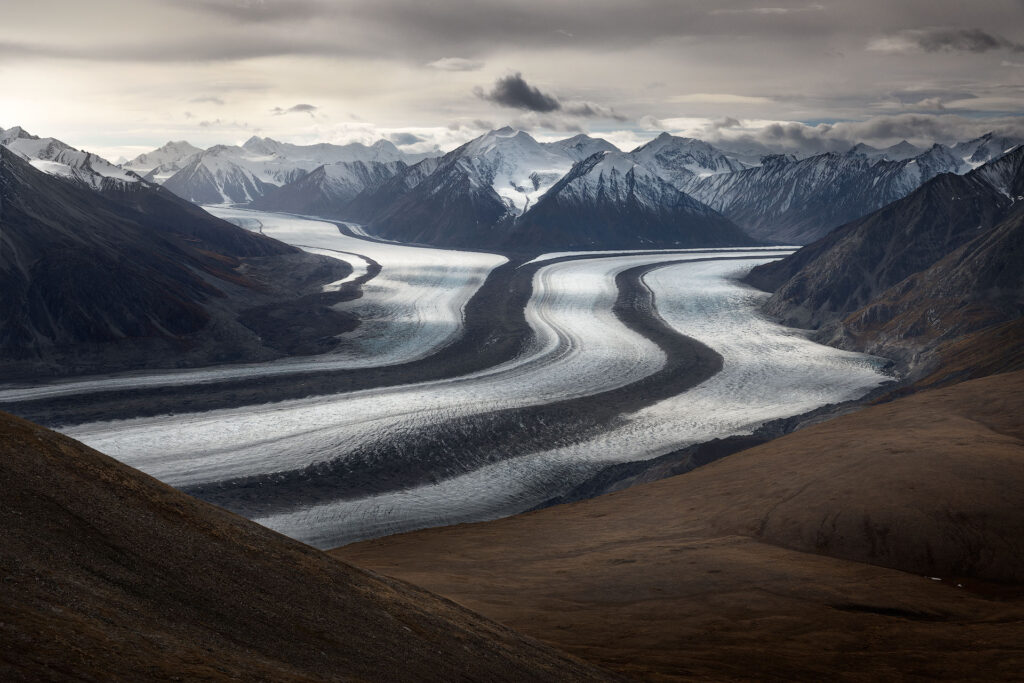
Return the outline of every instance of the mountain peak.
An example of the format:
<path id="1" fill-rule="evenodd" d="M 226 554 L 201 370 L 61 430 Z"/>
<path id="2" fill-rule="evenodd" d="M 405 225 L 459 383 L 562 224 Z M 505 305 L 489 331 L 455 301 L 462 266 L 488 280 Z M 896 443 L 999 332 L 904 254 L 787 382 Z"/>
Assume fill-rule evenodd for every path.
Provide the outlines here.
<path id="1" fill-rule="evenodd" d="M 20 126 L 14 126 L 6 130 L 0 129 L 0 142 L 5 143 L 18 139 L 38 140 L 40 138 L 29 133 Z"/>
<path id="2" fill-rule="evenodd" d="M 201 150 L 185 140 L 173 141 L 173 140 L 166 143 L 155 151 L 174 152 L 196 152 Z"/>
<path id="3" fill-rule="evenodd" d="M 279 150 L 281 143 L 268 137 L 262 138 L 254 135 L 247 140 L 242 146 L 244 150 L 254 153 L 268 155 L 273 154 Z"/>
<path id="4" fill-rule="evenodd" d="M 499 129 L 491 131 L 492 135 L 505 137 L 514 135 L 517 131 L 510 126 L 507 125 Z"/>

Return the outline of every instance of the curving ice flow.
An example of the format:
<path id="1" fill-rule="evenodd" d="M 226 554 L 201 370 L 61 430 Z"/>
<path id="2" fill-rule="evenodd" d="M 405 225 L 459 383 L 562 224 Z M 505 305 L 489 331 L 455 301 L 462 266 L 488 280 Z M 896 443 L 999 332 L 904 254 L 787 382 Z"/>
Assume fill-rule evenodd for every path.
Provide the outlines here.
<path id="1" fill-rule="evenodd" d="M 720 256 L 729 252 L 764 253 L 792 252 L 800 248 L 800 246 L 767 246 L 765 247 L 731 247 L 709 248 L 692 248 L 665 250 L 661 249 L 655 250 L 599 250 L 568 252 L 550 252 L 539 255 L 522 265 L 527 265 L 572 256 L 578 256 L 589 255 L 596 256 L 614 254 L 649 254 L 653 253 L 664 254 L 670 253 L 675 254 L 704 254 L 709 257 Z"/>
<path id="2" fill-rule="evenodd" d="M 336 307 L 355 313 L 362 321 L 355 332 L 344 336 L 342 349 L 334 354 L 349 360 L 347 367 L 363 367 L 401 363 L 424 357 L 449 341 L 459 332 L 464 307 L 492 270 L 508 260 L 504 257 L 492 254 L 433 249 L 377 242 L 343 234 L 330 222 L 281 214 L 212 206 L 206 210 L 219 217 L 245 225 L 257 220 L 264 235 L 352 263 L 352 254 L 380 263 L 382 272 L 363 286 L 363 297 Z"/>
<path id="3" fill-rule="evenodd" d="M 100 378 L 60 381 L 38 386 L 0 388 L 0 401 L 17 401 L 101 391 L 110 391 L 148 387 L 203 384 L 250 377 L 392 365 L 422 358 L 449 342 L 460 332 L 464 307 L 492 270 L 508 260 L 500 255 L 433 249 L 379 243 L 342 234 L 334 224 L 325 221 L 219 206 L 206 206 L 209 213 L 313 252 L 343 260 L 353 265 L 353 273 L 345 279 L 325 285 L 324 292 L 338 289 L 342 284 L 366 273 L 370 258 L 382 266 L 381 272 L 364 285 L 362 298 L 337 304 L 337 308 L 355 313 L 361 321 L 359 328 L 343 337 L 339 349 L 319 356 L 287 358 L 268 363 L 236 364 L 199 369 L 135 372 Z"/>
<path id="4" fill-rule="evenodd" d="M 811 342 L 800 332 L 777 325 L 757 312 L 767 295 L 740 284 L 733 279 L 766 258 L 754 260 L 698 262 L 667 266 L 650 272 L 643 278 L 656 297 L 657 310 L 666 322 L 682 333 L 708 344 L 724 357 L 723 370 L 699 386 L 627 416 L 598 436 L 570 446 L 500 462 L 436 484 L 354 500 L 334 502 L 257 520 L 267 526 L 322 548 L 353 541 L 430 526 L 491 519 L 521 512 L 566 491 L 613 462 L 651 458 L 711 438 L 749 432 L 767 420 L 799 414 L 828 403 L 854 399 L 889 379 L 881 372 L 882 360 L 866 355 L 842 351 Z"/>
<path id="5" fill-rule="evenodd" d="M 665 357 L 659 347 L 621 323 L 611 310 L 618 294 L 614 276 L 633 266 L 681 259 L 677 254 L 601 258 L 555 263 L 540 268 L 534 277 L 534 293 L 525 311 L 535 338 L 526 352 L 514 360 L 475 373 L 444 380 L 234 409 L 79 425 L 65 430 L 67 434 L 173 485 L 184 486 L 297 468 L 342 457 L 362 446 L 385 442 L 420 428 L 455 418 L 507 408 L 540 405 L 558 400 L 594 394 L 630 384 L 663 368 Z"/>
<path id="6" fill-rule="evenodd" d="M 614 281 L 616 273 L 658 257 L 642 256 L 562 262 L 540 268 L 534 278 L 534 291 L 525 313 L 534 338 L 528 350 L 514 360 L 469 375 L 438 381 L 210 412 L 87 424 L 67 429 L 65 433 L 169 483 L 180 486 L 290 469 L 339 457 L 362 445 L 382 442 L 409 431 L 457 417 L 504 408 L 537 405 L 569 397 L 596 393 L 629 384 L 664 367 L 664 354 L 655 344 L 624 326 L 611 311 L 618 294 Z M 662 256 L 665 261 L 679 256 Z"/>

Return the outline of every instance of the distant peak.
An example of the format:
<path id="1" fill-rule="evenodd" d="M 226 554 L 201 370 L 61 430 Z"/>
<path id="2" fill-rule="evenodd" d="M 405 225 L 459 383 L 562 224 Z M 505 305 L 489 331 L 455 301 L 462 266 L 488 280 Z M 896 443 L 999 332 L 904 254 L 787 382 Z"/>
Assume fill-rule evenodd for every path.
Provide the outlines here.
<path id="1" fill-rule="evenodd" d="M 180 140 L 178 141 L 169 141 L 160 148 L 163 150 L 171 151 L 173 150 L 188 149 L 192 149 L 195 147 L 188 142 L 184 140 Z"/>
<path id="2" fill-rule="evenodd" d="M 491 132 L 495 135 L 502 136 L 510 136 L 516 133 L 515 129 L 509 126 L 505 126 Z"/>
<path id="3" fill-rule="evenodd" d="M 9 140 L 20 139 L 38 139 L 38 137 L 31 134 L 20 126 L 15 126 L 2 131 L 4 138 Z"/>

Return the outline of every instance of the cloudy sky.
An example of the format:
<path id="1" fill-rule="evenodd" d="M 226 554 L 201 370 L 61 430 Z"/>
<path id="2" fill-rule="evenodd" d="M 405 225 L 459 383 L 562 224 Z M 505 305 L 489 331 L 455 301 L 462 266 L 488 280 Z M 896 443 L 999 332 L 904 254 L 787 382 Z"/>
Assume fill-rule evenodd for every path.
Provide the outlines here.
<path id="1" fill-rule="evenodd" d="M 916 142 L 959 140 L 992 129 L 1024 135 L 1024 0 L 818 0 L 430 0 L 37 0 L 6 4 L 0 26 L 0 128 L 17 125 L 114 158 L 146 151 L 170 139 L 186 139 L 199 146 L 241 142 L 255 134 L 298 143 L 370 141 L 386 136 L 410 151 L 449 149 L 489 128 L 510 124 L 548 140 L 585 130 L 628 148 L 663 131 L 802 152 L 833 148 L 853 140 L 885 145 L 906 137 Z"/>

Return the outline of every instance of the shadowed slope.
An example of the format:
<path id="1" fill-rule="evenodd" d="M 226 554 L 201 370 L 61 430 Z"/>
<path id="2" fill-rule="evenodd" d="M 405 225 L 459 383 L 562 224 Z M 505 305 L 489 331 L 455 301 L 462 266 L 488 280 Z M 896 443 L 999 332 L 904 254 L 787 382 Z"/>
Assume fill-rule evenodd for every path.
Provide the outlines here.
<path id="1" fill-rule="evenodd" d="M 991 326 L 1013 321 L 1024 314 L 1024 272 L 1020 267 L 1024 246 L 1024 211 L 1013 193 L 1024 187 L 1024 148 L 1020 148 L 964 176 L 940 175 L 908 196 L 866 217 L 846 225 L 784 259 L 755 267 L 744 281 L 773 293 L 764 310 L 790 324 L 815 329 L 819 340 L 845 348 L 861 350 L 895 359 L 915 380 L 933 371 L 943 355 L 935 350 Z M 1002 353 L 1012 353 L 1012 345 Z"/>
<path id="2" fill-rule="evenodd" d="M 822 423 L 679 476 L 595 499 L 492 522 L 418 532 L 340 548 L 335 554 L 363 566 L 416 582 L 525 632 L 625 673 L 717 680 L 777 678 L 871 680 L 895 678 L 1013 680 L 1024 665 L 1024 509 L 1019 505 L 1024 476 L 1024 375 L 1018 371 L 923 393 Z M 954 585 L 994 591 L 999 580 L 998 590 L 1017 598 L 995 603 Z"/>
<path id="3" fill-rule="evenodd" d="M 175 677 L 187 680 L 485 680 L 602 679 L 602 674 L 448 602 L 397 581 L 374 577 L 264 528 L 185 495 L 72 440 L 0 412 L 0 643 L 0 680 L 145 680 Z"/>

